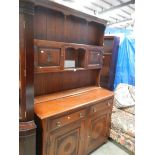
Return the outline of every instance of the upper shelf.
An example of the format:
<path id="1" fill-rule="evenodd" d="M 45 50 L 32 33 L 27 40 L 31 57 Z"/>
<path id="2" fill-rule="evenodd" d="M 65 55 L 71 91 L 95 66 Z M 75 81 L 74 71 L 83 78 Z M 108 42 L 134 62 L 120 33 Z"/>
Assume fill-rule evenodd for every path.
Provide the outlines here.
<path id="1" fill-rule="evenodd" d="M 101 46 L 96 46 L 80 44 L 70 43 L 58 42 L 54 41 L 38 40 L 34 39 L 35 51 L 35 72 L 38 73 L 54 72 L 61 71 L 75 71 L 79 70 L 92 69 L 101 68 L 102 66 L 102 61 L 103 47 Z"/>
<path id="2" fill-rule="evenodd" d="M 90 15 L 80 11 L 76 10 L 73 9 L 63 5 L 57 3 L 53 1 L 47 0 L 35 0 L 35 6 L 40 6 L 52 9 L 58 11 L 62 12 L 65 15 L 73 15 L 77 17 L 79 17 L 88 21 L 93 21 L 97 23 L 99 23 L 105 25 L 107 24 L 107 21 L 103 19 L 101 19 L 95 16 Z"/>
<path id="3" fill-rule="evenodd" d="M 39 5 L 35 5 L 34 14 L 34 38 L 36 39 L 43 40 L 47 40 L 61 42 L 65 42 L 83 44 L 101 46 L 103 46 L 103 39 L 105 27 L 105 25 L 100 23 L 101 22 L 94 22 L 97 20 L 93 20 L 93 17 L 89 19 L 89 22 L 86 17 L 81 15 L 79 18 L 80 13 L 74 12 L 72 12 L 72 10 L 60 5 L 53 2 L 47 1 L 39 1 L 41 0 L 35 2 Z M 66 13 L 66 9 L 68 13 L 69 14 L 63 14 Z M 49 4 L 47 7 L 45 5 Z"/>

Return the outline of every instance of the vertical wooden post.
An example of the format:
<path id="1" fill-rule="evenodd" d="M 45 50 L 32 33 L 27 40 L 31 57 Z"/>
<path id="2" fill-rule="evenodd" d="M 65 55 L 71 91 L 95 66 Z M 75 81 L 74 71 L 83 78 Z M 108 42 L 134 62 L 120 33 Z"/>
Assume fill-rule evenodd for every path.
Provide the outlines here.
<path id="1" fill-rule="evenodd" d="M 19 154 L 22 155 L 35 155 L 36 153 L 36 126 L 34 122 L 34 114 L 33 110 L 34 102 L 34 60 L 33 39 L 33 25 L 34 5 L 34 1 L 30 0 L 19 0 L 19 41 L 20 39 L 19 47 L 20 45 L 19 51 L 20 55 L 19 59 L 20 71 L 20 78 L 19 76 L 20 84 L 20 89 L 19 87 L 20 95 L 20 110 L 19 129 Z"/>

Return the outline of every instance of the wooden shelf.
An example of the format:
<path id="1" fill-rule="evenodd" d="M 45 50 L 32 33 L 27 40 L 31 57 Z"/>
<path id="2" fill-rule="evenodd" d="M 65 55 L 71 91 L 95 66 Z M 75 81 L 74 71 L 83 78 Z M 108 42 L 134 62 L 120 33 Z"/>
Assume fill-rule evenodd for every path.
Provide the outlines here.
<path id="1" fill-rule="evenodd" d="M 75 10 L 71 8 L 69 8 L 60 4 L 58 4 L 55 2 L 47 0 L 39 0 L 35 1 L 35 6 L 40 6 L 52 9 L 53 10 L 59 11 L 63 13 L 63 14 L 67 16 L 68 15 L 75 15 L 73 16 L 77 17 L 87 20 L 88 22 L 93 21 L 97 23 L 99 23 L 105 25 L 107 24 L 107 21 L 103 19 L 99 18 L 95 16 L 90 15 L 77 10 Z"/>
<path id="2" fill-rule="evenodd" d="M 55 47 L 60 46 L 64 46 L 66 48 L 75 47 L 75 49 L 82 48 L 83 49 L 90 48 L 94 48 L 102 50 L 104 49 L 103 46 L 91 45 L 86 44 L 74 43 L 67 42 L 55 41 L 48 40 L 34 39 L 34 45 L 41 46 L 45 46 L 49 47 L 54 46 Z"/>
<path id="3" fill-rule="evenodd" d="M 74 71 L 83 70 L 87 70 L 84 68 L 65 68 L 64 71 Z"/>
<path id="4" fill-rule="evenodd" d="M 105 53 L 102 55 L 112 55 L 112 53 Z"/>
<path id="5" fill-rule="evenodd" d="M 43 70 L 39 70 L 35 71 L 35 74 L 50 73 L 53 72 L 70 72 L 83 71 L 90 70 L 99 69 L 102 67 L 98 66 L 98 67 L 92 65 L 92 67 L 90 68 L 66 68 L 62 70 L 53 70 L 55 71 L 51 70 L 53 71 L 47 69 Z"/>
<path id="6" fill-rule="evenodd" d="M 85 87 L 74 89 L 63 91 L 56 93 L 49 94 L 35 97 L 34 102 L 35 104 L 51 100 L 54 100 L 60 98 L 69 96 L 74 95 L 78 93 L 80 93 L 96 89 L 100 88 L 96 86 L 88 86 L 90 87 Z"/>

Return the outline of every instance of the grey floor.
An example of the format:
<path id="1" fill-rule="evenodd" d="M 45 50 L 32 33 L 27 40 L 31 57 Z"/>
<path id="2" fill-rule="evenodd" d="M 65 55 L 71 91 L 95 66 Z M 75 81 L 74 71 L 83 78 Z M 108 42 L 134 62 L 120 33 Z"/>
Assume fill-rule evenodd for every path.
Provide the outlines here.
<path id="1" fill-rule="evenodd" d="M 132 154 L 128 153 L 120 147 L 111 141 L 108 141 L 108 142 L 100 147 L 96 150 L 89 155 L 130 155 Z"/>

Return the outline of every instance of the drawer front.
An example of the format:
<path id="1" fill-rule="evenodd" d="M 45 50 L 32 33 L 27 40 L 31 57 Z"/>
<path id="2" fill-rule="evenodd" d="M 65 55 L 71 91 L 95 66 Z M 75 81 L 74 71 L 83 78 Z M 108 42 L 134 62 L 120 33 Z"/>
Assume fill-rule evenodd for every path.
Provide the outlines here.
<path id="1" fill-rule="evenodd" d="M 105 111 L 105 110 L 110 112 L 112 110 L 113 100 L 114 99 L 110 99 L 108 100 L 102 101 L 92 106 L 91 105 L 90 112 L 91 116 L 93 114 L 95 114 L 102 111 L 102 112 Z"/>
<path id="2" fill-rule="evenodd" d="M 84 110 L 80 110 L 80 111 L 69 114 L 66 115 L 55 119 L 49 119 L 48 122 L 48 130 L 54 130 L 62 127 L 73 122 L 81 119 L 86 117 L 86 109 L 82 109 Z"/>

